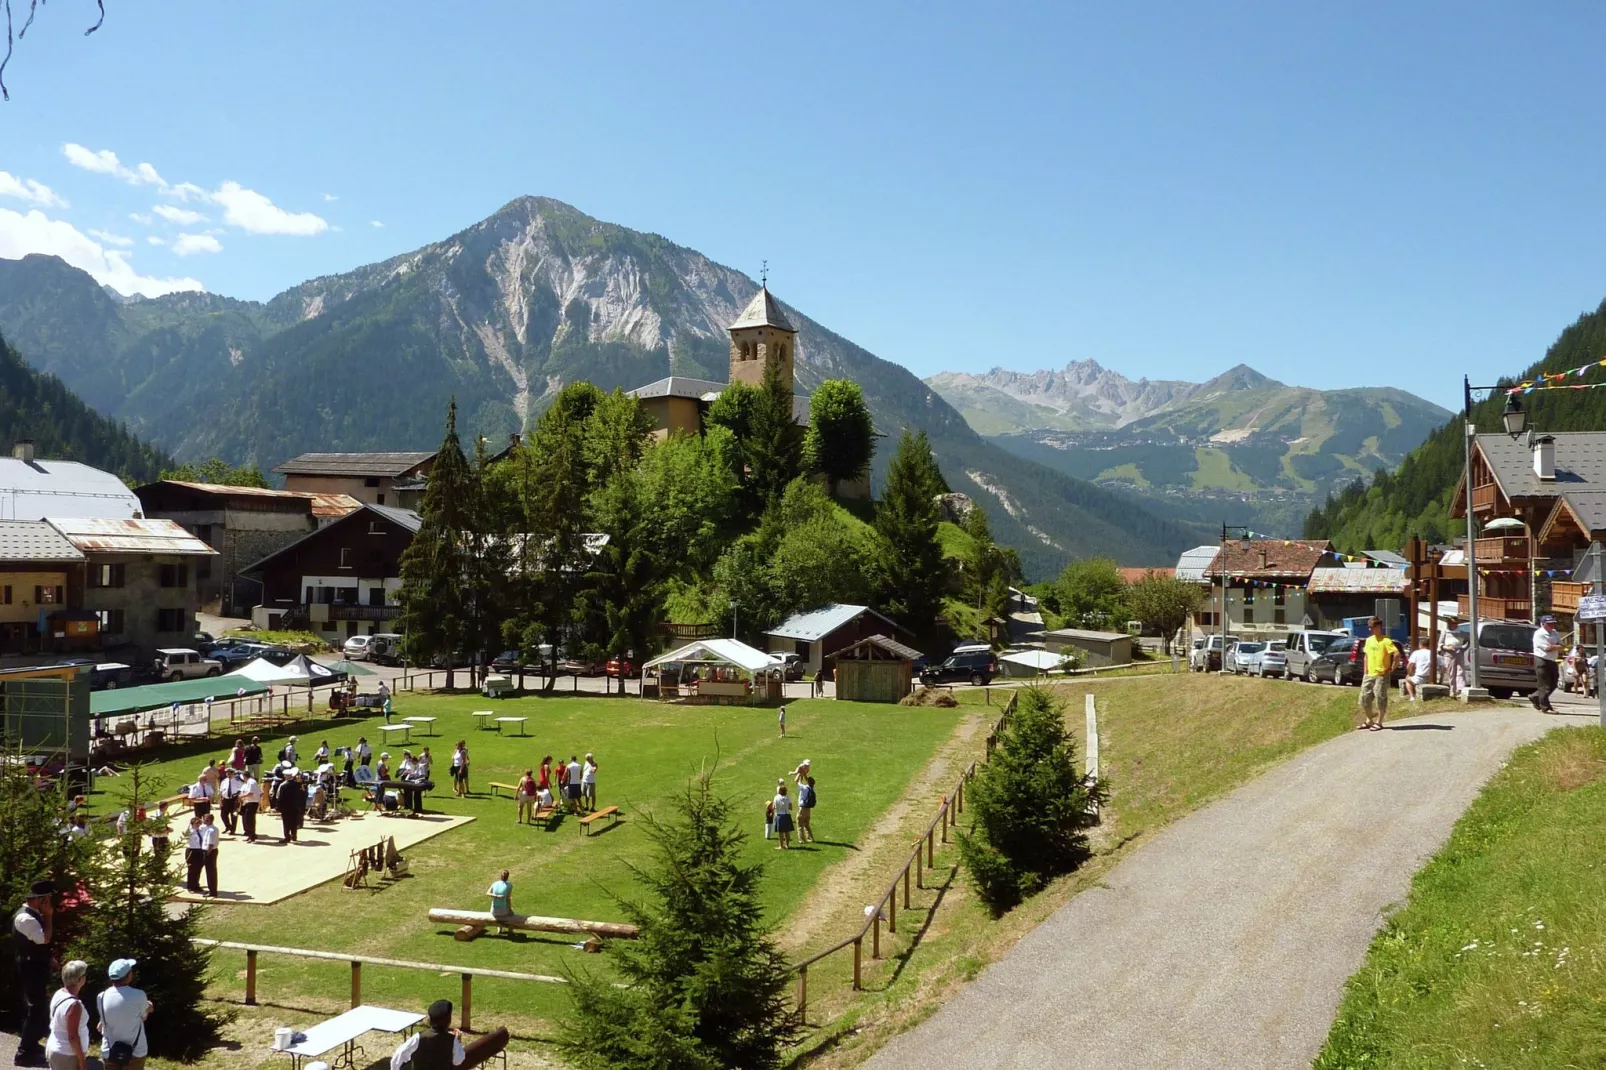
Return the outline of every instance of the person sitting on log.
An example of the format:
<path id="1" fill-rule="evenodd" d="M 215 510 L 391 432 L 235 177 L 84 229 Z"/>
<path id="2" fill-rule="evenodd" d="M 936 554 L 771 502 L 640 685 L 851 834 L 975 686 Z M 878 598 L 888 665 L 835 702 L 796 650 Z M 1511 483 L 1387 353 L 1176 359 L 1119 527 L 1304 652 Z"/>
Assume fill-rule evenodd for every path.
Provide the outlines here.
<path id="1" fill-rule="evenodd" d="M 428 1027 L 404 1041 L 393 1054 L 390 1061 L 390 1070 L 450 1070 L 463 1064 L 466 1057 L 459 1030 L 451 1027 L 453 1004 L 443 999 L 432 1002 L 427 1011 Z"/>

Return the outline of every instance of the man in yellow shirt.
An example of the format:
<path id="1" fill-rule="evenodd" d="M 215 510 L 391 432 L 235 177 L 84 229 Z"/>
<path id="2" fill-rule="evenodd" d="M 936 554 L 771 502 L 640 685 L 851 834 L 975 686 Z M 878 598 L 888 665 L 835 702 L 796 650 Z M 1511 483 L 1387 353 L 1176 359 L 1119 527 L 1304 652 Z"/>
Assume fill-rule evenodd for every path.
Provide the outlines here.
<path id="1" fill-rule="evenodd" d="M 1361 684 L 1360 705 L 1365 721 L 1357 730 L 1380 730 L 1387 711 L 1391 675 L 1399 652 L 1394 642 L 1385 636 L 1382 621 L 1374 616 L 1369 621 L 1370 635 L 1364 642 L 1364 676 Z"/>

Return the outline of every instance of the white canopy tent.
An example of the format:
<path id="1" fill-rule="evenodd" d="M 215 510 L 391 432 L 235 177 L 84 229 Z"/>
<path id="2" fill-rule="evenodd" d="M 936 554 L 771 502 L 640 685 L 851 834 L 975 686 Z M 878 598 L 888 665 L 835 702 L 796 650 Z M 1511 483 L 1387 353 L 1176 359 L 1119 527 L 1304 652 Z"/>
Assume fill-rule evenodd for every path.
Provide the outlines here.
<path id="1" fill-rule="evenodd" d="M 1068 659 L 1063 655 L 1044 650 L 1034 649 L 1027 649 L 1005 653 L 999 656 L 999 660 L 1005 662 L 1019 670 L 1025 670 L 1026 674 L 1051 672 L 1060 669 Z M 1020 673 L 1012 672 L 1009 675 L 1017 675 Z"/>
<path id="2" fill-rule="evenodd" d="M 263 684 L 271 685 L 295 683 L 305 683 L 305 677 L 293 673 L 262 658 L 257 658 L 235 670 L 234 675 L 243 676 Z"/>
<path id="3" fill-rule="evenodd" d="M 662 665 L 673 664 L 684 666 L 728 666 L 746 674 L 750 680 L 756 679 L 762 672 L 780 667 L 779 659 L 735 639 L 714 638 L 694 641 L 651 660 L 642 666 L 642 684 L 644 689 L 648 670 Z M 698 695 L 736 697 L 749 694 L 751 689 L 748 684 L 734 681 L 701 680 L 695 685 Z M 667 688 L 660 686 L 660 698 L 665 697 Z"/>

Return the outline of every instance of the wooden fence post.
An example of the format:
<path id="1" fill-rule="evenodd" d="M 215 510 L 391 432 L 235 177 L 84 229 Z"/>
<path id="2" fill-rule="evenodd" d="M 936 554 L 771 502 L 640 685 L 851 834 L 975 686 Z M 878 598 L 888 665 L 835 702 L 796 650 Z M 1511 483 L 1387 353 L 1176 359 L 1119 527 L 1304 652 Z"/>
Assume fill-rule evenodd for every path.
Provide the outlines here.
<path id="1" fill-rule="evenodd" d="M 927 857 L 926 861 L 928 866 L 934 866 L 934 831 L 929 828 L 926 837 L 926 841 Z"/>
<path id="2" fill-rule="evenodd" d="M 903 882 L 904 904 L 905 909 L 910 909 L 910 885 L 911 881 L 909 868 L 906 863 L 903 873 Z"/>
<path id="3" fill-rule="evenodd" d="M 351 1007 L 355 1008 L 361 1005 L 361 971 L 362 963 L 358 961 L 351 961 Z"/>
<path id="4" fill-rule="evenodd" d="M 862 941 L 862 935 L 854 939 L 853 976 L 853 989 L 857 991 L 862 989 L 861 976 Z"/>
<path id="5" fill-rule="evenodd" d="M 806 1020 L 807 992 L 807 967 L 805 966 L 799 969 L 799 974 L 797 995 L 799 1019 Z"/>
<path id="6" fill-rule="evenodd" d="M 461 1001 L 462 1007 L 460 1028 L 465 1031 L 471 1031 L 472 974 L 464 973 L 461 977 L 462 986 L 461 991 Z"/>
<path id="7" fill-rule="evenodd" d="M 875 913 L 872 925 L 872 959 L 880 960 L 880 934 L 881 928 L 882 902 L 875 905 Z"/>
<path id="8" fill-rule="evenodd" d="M 898 910 L 896 888 L 888 895 L 886 901 L 889 907 L 889 933 L 897 933 L 897 908 Z"/>
<path id="9" fill-rule="evenodd" d="M 942 842 L 946 844 L 949 838 L 948 836 L 949 818 L 951 811 L 950 799 L 945 799 L 940 812 L 940 822 L 942 829 Z"/>
<path id="10" fill-rule="evenodd" d="M 257 952 L 249 949 L 246 953 L 246 988 L 244 1001 L 246 1005 L 256 1005 L 256 997 Z"/>
<path id="11" fill-rule="evenodd" d="M 920 843 L 917 839 L 913 863 L 914 861 L 917 888 L 924 889 L 923 876 L 923 852 L 922 852 Z"/>

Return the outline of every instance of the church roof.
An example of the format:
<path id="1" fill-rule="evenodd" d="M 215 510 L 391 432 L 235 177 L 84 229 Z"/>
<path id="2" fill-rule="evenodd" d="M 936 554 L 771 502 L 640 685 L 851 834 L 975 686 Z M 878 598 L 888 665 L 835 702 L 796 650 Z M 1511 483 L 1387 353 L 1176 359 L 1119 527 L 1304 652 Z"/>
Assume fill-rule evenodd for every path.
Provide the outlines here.
<path id="1" fill-rule="evenodd" d="M 761 286 L 760 290 L 739 316 L 727 329 L 733 329 L 769 326 L 796 334 L 796 329 L 783 314 L 778 303 L 769 292 L 766 286 Z"/>

